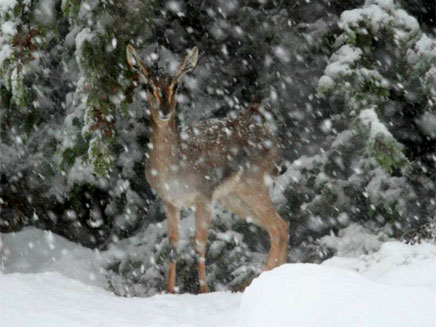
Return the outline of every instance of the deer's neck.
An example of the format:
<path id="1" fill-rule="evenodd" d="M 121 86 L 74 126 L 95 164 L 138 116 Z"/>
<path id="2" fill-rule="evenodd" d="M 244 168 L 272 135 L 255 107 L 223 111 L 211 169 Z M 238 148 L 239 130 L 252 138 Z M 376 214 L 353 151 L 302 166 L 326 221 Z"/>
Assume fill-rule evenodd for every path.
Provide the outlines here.
<path id="1" fill-rule="evenodd" d="M 150 127 L 152 128 L 150 140 L 152 145 L 149 154 L 149 158 L 150 168 L 161 173 L 165 173 L 169 171 L 170 167 L 177 163 L 177 132 L 174 118 L 170 118 L 170 120 L 166 123 L 157 124 L 153 122 Z"/>

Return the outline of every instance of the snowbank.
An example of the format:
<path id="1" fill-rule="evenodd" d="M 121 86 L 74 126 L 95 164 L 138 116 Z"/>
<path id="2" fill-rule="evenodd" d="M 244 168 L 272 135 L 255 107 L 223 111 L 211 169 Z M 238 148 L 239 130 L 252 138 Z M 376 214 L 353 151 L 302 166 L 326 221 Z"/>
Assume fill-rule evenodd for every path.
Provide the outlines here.
<path id="1" fill-rule="evenodd" d="M 16 274 L 0 275 L 0 326 L 5 327 L 68 327 L 72 326 L 91 327 L 161 327 L 222 326 L 231 327 L 235 325 L 239 296 L 226 293 L 212 293 L 200 296 L 188 295 L 159 295 L 149 298 L 129 298 L 117 297 L 101 288 L 90 286 L 63 276 L 57 273 L 23 274 Z"/>
<path id="2" fill-rule="evenodd" d="M 219 292 L 196 296 L 188 294 L 174 295 L 159 294 L 148 298 L 128 298 L 118 297 L 102 288 L 105 279 L 100 267 L 104 264 L 107 253 L 100 253 L 81 247 L 53 234 L 32 228 L 28 228 L 16 234 L 0 234 L 0 257 L 2 265 L 0 272 L 0 326 L 28 327 L 75 326 L 140 326 L 144 327 L 157 326 L 192 327 L 196 326 L 243 327 L 269 326 L 273 327 L 296 326 L 348 327 L 352 326 L 385 327 L 436 327 L 436 246 L 432 244 L 409 245 L 398 242 L 385 242 L 382 237 L 367 234 L 361 229 L 351 226 L 342 235 L 325 237 L 321 242 L 337 250 L 338 255 L 320 265 L 306 264 L 288 264 L 264 273 L 254 281 L 243 294 Z M 358 248 L 357 243 L 365 244 Z"/>
<path id="3" fill-rule="evenodd" d="M 261 327 L 268 326 L 294 326 L 305 327 L 321 326 L 344 327 L 353 326 L 384 327 L 388 326 L 403 327 L 415 326 L 424 327 L 436 327 L 436 288 L 430 288 L 392 285 L 370 281 L 356 273 L 337 268 L 308 264 L 288 264 L 263 274 L 250 285 L 243 294 L 241 306 L 241 326 Z"/>
<path id="4" fill-rule="evenodd" d="M 347 257 L 334 257 L 324 262 L 325 266 L 341 268 L 354 271 L 365 277 L 377 282 L 401 286 L 413 286 L 430 288 L 436 290 L 436 246 L 431 244 L 425 243 L 413 245 L 404 244 L 399 242 L 388 242 L 383 244 L 379 251 L 367 255 L 363 255 L 355 258 Z M 435 318 L 436 316 L 436 297 L 433 305 L 435 309 Z"/>
<path id="5" fill-rule="evenodd" d="M 91 285 L 104 287 L 106 283 L 102 268 L 103 257 L 96 251 L 78 245 L 50 232 L 34 228 L 28 227 L 18 233 L 4 234 L 0 234 L 0 272 L 9 273 L 26 273 L 59 272 L 65 276 L 82 282 Z"/>

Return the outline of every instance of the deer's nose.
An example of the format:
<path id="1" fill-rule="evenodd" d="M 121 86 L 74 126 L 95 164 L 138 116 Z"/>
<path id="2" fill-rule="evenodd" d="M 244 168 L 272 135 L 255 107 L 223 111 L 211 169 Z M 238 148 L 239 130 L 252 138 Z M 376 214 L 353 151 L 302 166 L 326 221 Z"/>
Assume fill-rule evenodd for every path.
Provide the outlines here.
<path id="1" fill-rule="evenodd" d="M 167 106 L 162 106 L 159 111 L 159 115 L 160 119 L 164 120 L 168 120 L 170 115 L 171 110 L 169 105 L 165 105 Z"/>

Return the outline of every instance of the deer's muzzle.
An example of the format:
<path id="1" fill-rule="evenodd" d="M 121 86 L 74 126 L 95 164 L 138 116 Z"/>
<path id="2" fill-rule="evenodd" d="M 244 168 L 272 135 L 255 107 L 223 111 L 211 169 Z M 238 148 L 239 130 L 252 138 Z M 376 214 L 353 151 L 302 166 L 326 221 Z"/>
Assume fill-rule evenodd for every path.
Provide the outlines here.
<path id="1" fill-rule="evenodd" d="M 159 113 L 159 118 L 162 120 L 168 120 L 170 116 L 171 112 L 171 109 L 169 105 L 164 105 L 166 106 L 161 106 L 158 111 Z"/>

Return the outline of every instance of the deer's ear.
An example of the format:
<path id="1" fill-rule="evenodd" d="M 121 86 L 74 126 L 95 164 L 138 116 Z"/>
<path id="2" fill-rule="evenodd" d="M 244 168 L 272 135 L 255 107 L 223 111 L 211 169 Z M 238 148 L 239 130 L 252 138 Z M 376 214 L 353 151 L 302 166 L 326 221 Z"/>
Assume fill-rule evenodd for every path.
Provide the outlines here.
<path id="1" fill-rule="evenodd" d="M 198 49 L 195 45 L 191 50 L 186 56 L 183 61 L 179 66 L 177 69 L 175 76 L 175 80 L 178 81 L 183 77 L 183 75 L 193 70 L 197 64 L 198 58 Z"/>
<path id="2" fill-rule="evenodd" d="M 138 72 L 143 74 L 147 81 L 150 77 L 150 71 L 144 63 L 140 58 L 135 49 L 129 44 L 126 49 L 126 53 L 127 61 L 130 67 L 134 70 L 138 71 Z"/>

